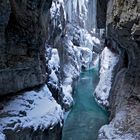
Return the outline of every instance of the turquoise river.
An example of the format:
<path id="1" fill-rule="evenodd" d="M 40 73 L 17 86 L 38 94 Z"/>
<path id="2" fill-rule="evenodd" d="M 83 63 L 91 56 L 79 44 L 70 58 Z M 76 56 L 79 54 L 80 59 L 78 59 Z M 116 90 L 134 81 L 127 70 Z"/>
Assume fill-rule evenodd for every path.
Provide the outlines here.
<path id="1" fill-rule="evenodd" d="M 75 102 L 72 109 L 68 115 L 66 119 L 64 124 L 62 136 L 62 140 L 97 140 L 98 132 L 102 125 L 107 124 L 108 122 L 108 112 L 100 106 L 98 105 L 93 96 L 94 91 L 99 79 L 98 76 L 97 71 L 96 69 L 92 69 L 81 73 L 79 79 L 76 84 L 75 86 L 73 98 L 74 98 L 74 102 Z"/>

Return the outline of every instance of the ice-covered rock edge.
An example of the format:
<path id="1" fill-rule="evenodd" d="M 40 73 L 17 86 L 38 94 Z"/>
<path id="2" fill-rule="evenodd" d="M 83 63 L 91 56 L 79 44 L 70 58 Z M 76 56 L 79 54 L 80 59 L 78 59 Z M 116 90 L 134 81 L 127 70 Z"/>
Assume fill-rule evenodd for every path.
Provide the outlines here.
<path id="1" fill-rule="evenodd" d="M 100 66 L 99 77 L 100 79 L 98 84 L 95 90 L 94 95 L 96 98 L 98 102 L 99 103 L 105 106 L 109 106 L 108 98 L 109 96 L 110 91 L 112 84 L 112 79 L 113 71 L 119 59 L 119 55 L 115 53 L 112 52 L 109 48 L 105 47 L 100 56 L 100 63 L 101 61 Z"/>

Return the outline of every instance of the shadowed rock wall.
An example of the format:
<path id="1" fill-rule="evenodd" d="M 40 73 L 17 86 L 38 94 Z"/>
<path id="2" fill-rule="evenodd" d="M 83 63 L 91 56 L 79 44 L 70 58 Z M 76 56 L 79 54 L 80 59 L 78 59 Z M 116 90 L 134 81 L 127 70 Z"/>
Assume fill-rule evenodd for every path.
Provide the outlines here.
<path id="1" fill-rule="evenodd" d="M 43 28 L 43 23 L 42 16 L 43 18 L 43 13 L 48 11 L 48 10 L 51 6 L 52 1 L 50 0 L 34 0 L 36 1 L 29 0 L 25 1 L 15 0 L 1 0 L 0 3 L 0 95 L 8 94 L 8 93 L 20 91 L 20 90 L 36 86 L 45 82 L 46 76 L 45 59 L 44 46 L 45 34 Z"/>
<path id="2" fill-rule="evenodd" d="M 100 139 L 104 138 L 108 138 L 109 140 L 109 136 L 106 132 L 106 127 L 107 129 L 111 128 L 114 129 L 114 133 L 112 130 L 110 137 L 112 134 L 113 138 L 128 139 L 128 138 L 137 140 L 140 136 L 139 133 L 140 127 L 140 122 L 139 118 L 140 114 L 138 110 L 140 109 L 140 81 L 139 77 L 140 69 L 140 0 L 109 0 L 108 3 L 107 7 L 106 24 L 107 37 L 111 42 L 112 47 L 113 47 L 119 51 L 121 57 L 118 65 L 119 71 L 114 78 L 114 83 L 110 93 L 111 113 L 111 123 L 107 126 L 102 128 L 101 131 Z M 101 19 L 103 17 L 97 17 Z M 116 125 L 116 124 L 120 124 L 121 125 Z"/>
<path id="3" fill-rule="evenodd" d="M 97 1 L 96 4 L 97 9 L 96 12 L 97 13 L 96 16 L 97 24 L 97 28 L 105 28 L 106 22 L 106 17 L 107 5 L 107 1 L 109 0 L 95 0 Z"/>

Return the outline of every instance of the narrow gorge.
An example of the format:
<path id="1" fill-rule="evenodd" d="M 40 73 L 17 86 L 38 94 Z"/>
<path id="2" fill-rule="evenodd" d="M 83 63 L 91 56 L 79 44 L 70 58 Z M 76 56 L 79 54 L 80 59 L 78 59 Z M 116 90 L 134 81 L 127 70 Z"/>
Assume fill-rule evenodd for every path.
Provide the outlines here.
<path id="1" fill-rule="evenodd" d="M 140 52 L 140 0 L 0 0 L 0 140 L 93 140 L 140 140 L 140 135 L 140 66 L 139 62 Z"/>

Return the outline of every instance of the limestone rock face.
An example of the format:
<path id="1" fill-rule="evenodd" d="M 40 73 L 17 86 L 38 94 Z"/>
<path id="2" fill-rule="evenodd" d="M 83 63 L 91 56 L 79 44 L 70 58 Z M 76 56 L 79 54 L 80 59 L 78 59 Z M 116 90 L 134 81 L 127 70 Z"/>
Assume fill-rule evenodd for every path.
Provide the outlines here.
<path id="1" fill-rule="evenodd" d="M 99 139 L 133 139 L 137 140 L 140 136 L 139 134 L 140 130 L 140 120 L 139 118 L 140 114 L 139 110 L 140 102 L 140 81 L 139 77 L 140 69 L 140 17 L 140 0 L 108 0 L 106 24 L 107 30 L 107 38 L 110 40 L 111 46 L 118 50 L 123 60 L 119 60 L 124 64 L 118 64 L 119 70 L 118 74 L 114 78 L 114 83 L 110 93 L 111 113 L 111 118 L 112 120 L 109 125 L 102 127 L 100 132 Z M 110 133 L 107 133 L 108 129 L 110 129 Z M 124 68 L 126 69 L 121 69 Z"/>
<path id="2" fill-rule="evenodd" d="M 1 0 L 0 3 L 0 95 L 8 94 L 8 93 L 20 91 L 20 90 L 36 86 L 37 85 L 44 83 L 46 76 L 45 77 L 46 69 L 44 63 L 45 63 L 44 42 L 44 36 L 45 36 L 43 28 L 43 22 L 42 18 L 44 12 L 47 12 L 51 5 L 51 1 L 47 0 L 32 1 L 30 0 L 26 1 L 13 0 L 7 1 L 9 0 Z"/>

